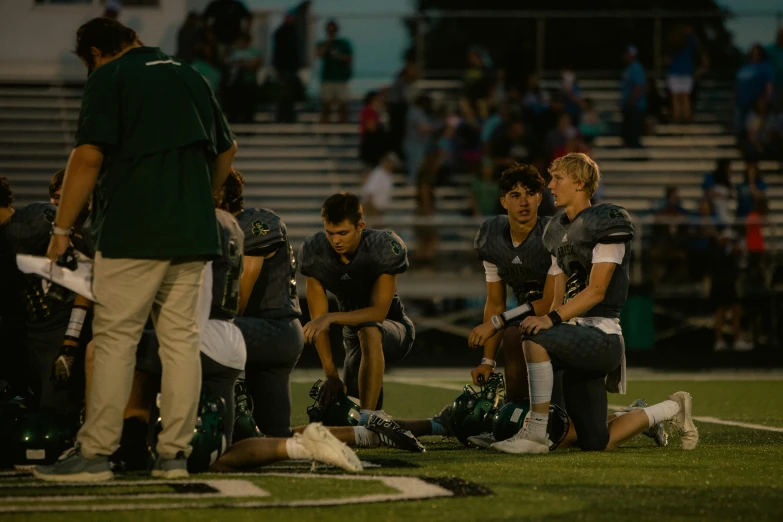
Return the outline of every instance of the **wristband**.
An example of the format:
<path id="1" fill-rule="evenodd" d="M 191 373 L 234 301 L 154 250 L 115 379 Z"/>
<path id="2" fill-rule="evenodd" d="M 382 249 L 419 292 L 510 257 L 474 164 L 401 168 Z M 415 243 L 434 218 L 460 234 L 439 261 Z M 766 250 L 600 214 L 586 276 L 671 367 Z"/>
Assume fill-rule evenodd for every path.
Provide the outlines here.
<path id="1" fill-rule="evenodd" d="M 54 235 L 71 236 L 73 233 L 73 228 L 71 227 L 66 229 L 58 227 L 54 225 L 53 226 L 51 232 L 52 235 Z"/>
<path id="2" fill-rule="evenodd" d="M 501 317 L 497 316 L 491 316 L 491 321 L 496 331 L 499 331 L 505 328 L 505 323 Z"/>
<path id="3" fill-rule="evenodd" d="M 551 321 L 553 326 L 556 326 L 562 323 L 562 318 L 560 315 L 558 311 L 553 311 L 546 315 L 549 317 Z"/>
<path id="4" fill-rule="evenodd" d="M 78 341 L 80 337 L 81 331 L 87 315 L 87 309 L 80 306 L 74 306 L 71 313 L 70 318 L 65 335 L 65 339 L 74 341 Z"/>
<path id="5" fill-rule="evenodd" d="M 506 311 L 501 314 L 500 317 L 505 324 L 517 319 L 523 319 L 529 316 L 535 315 L 535 311 L 533 307 L 530 303 L 526 302 L 521 305 L 515 308 Z"/>
<path id="6" fill-rule="evenodd" d="M 486 358 L 482 358 L 481 364 L 484 365 L 488 365 L 495 369 L 497 364 L 495 360 L 490 359 Z"/>

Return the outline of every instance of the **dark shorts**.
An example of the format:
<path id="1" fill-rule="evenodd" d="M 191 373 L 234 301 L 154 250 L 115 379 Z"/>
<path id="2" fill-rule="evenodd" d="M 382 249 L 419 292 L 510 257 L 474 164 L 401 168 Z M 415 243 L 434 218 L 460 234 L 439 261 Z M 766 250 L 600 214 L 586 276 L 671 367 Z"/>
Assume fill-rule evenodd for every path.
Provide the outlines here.
<path id="1" fill-rule="evenodd" d="M 346 354 L 344 364 L 343 380 L 347 388 L 348 396 L 359 397 L 358 375 L 362 357 L 359 335 L 359 330 L 368 327 L 375 327 L 380 331 L 382 339 L 382 346 L 386 368 L 405 358 L 412 348 L 415 338 L 415 331 L 413 323 L 406 316 L 400 321 L 385 320 L 381 323 L 375 322 L 367 323 L 354 327 L 343 327 L 343 342 Z M 382 390 L 376 409 L 382 409 L 383 395 Z"/>
<path id="2" fill-rule="evenodd" d="M 201 357 L 202 381 L 202 390 L 207 392 L 211 397 L 220 397 L 225 401 L 226 409 L 223 418 L 226 440 L 231 443 L 234 425 L 234 384 L 242 371 L 233 368 L 227 367 L 217 362 L 202 352 Z M 137 350 L 136 370 L 142 372 L 157 376 L 162 376 L 162 366 L 159 354 L 159 344 L 154 330 L 145 329 Z"/>
<path id="3" fill-rule="evenodd" d="M 548 353 L 555 371 L 562 371 L 562 391 L 565 408 L 574 425 L 580 448 L 590 451 L 600 451 L 605 449 L 609 441 L 609 435 L 607 421 L 608 403 L 605 385 L 606 375 L 621 365 L 624 346 L 622 335 L 608 334 L 597 328 L 564 323 L 525 338 L 542 346 Z"/>

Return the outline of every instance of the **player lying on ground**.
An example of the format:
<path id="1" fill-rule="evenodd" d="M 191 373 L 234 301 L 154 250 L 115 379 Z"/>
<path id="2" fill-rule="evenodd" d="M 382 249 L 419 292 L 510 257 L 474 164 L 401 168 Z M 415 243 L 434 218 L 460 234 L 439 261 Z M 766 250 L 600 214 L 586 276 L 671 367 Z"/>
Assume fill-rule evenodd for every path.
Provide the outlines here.
<path id="1" fill-rule="evenodd" d="M 491 448 L 510 453 L 547 453 L 550 448 L 547 432 L 555 369 L 563 369 L 563 392 L 566 409 L 573 423 L 578 445 L 584 450 L 600 450 L 616 448 L 625 441 L 663 421 L 670 421 L 681 432 L 683 449 L 693 449 L 698 441 L 698 433 L 691 417 L 691 397 L 685 392 L 676 392 L 668 401 L 624 414 L 607 425 L 607 391 L 625 393 L 624 345 L 618 317 L 627 297 L 629 280 L 630 242 L 633 236 L 633 224 L 624 208 L 609 204 L 591 206 L 590 199 L 599 185 L 600 172 L 596 163 L 584 154 L 569 154 L 554 161 L 551 167 L 552 179 L 550 185 L 556 206 L 565 209 L 554 217 L 544 231 L 543 241 L 553 258 L 553 269 L 556 273 L 552 312 L 544 316 L 535 316 L 530 306 L 522 305 L 507 314 L 514 318 L 524 317 L 521 326 L 530 389 L 531 409 L 521 430 L 513 438 L 493 444 Z"/>

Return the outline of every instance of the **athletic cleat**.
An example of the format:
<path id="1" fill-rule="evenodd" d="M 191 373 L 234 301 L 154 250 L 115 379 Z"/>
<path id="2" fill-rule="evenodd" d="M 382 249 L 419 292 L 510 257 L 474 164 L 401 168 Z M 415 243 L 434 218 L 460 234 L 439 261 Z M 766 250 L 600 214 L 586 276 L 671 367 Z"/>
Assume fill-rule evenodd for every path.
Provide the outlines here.
<path id="1" fill-rule="evenodd" d="M 382 445 L 393 448 L 414 452 L 422 452 L 426 451 L 424 447 L 409 430 L 405 430 L 390 417 L 384 416 L 383 412 L 376 412 L 371 415 L 365 427 L 378 435 Z"/>
<path id="2" fill-rule="evenodd" d="M 431 418 L 431 421 L 437 423 L 443 427 L 446 432 L 445 436 L 450 437 L 454 436 L 451 429 L 452 404 L 448 404 L 450 405 L 445 406 L 442 410 L 438 415 Z"/>
<path id="3" fill-rule="evenodd" d="M 34 477 L 45 481 L 60 482 L 99 482 L 112 479 L 114 476 L 110 468 L 108 457 L 104 456 L 99 456 L 93 459 L 87 459 L 81 455 L 80 447 L 78 445 L 64 453 L 54 465 L 48 466 L 37 466 L 32 469 Z"/>
<path id="4" fill-rule="evenodd" d="M 487 432 L 474 436 L 468 437 L 467 441 L 481 448 L 488 449 L 492 446 L 493 443 L 497 442 L 493 434 L 494 433 Z"/>
<path id="5" fill-rule="evenodd" d="M 341 442 L 335 437 L 320 423 L 311 423 L 305 429 L 302 434 L 294 434 L 294 439 L 303 447 L 308 451 L 311 456 L 312 460 L 335 466 L 350 472 L 361 472 L 363 468 L 362 464 L 356 455 L 348 446 Z"/>
<path id="6" fill-rule="evenodd" d="M 664 447 L 668 445 L 668 435 L 663 424 L 664 423 L 657 423 L 643 432 L 644 435 L 653 439 L 659 447 Z M 637 399 L 627 408 L 623 410 L 627 412 L 648 407 L 648 405 L 644 399 Z"/>
<path id="7" fill-rule="evenodd" d="M 735 340 L 732 347 L 734 351 L 740 352 L 753 351 L 754 347 L 753 343 L 743 338 L 738 338 L 740 339 Z"/>
<path id="8" fill-rule="evenodd" d="M 516 454 L 546 454 L 550 452 L 550 442 L 548 435 L 541 438 L 528 430 L 529 418 L 529 412 L 522 428 L 512 437 L 503 441 L 492 443 L 491 448 L 505 453 Z"/>
<path id="9" fill-rule="evenodd" d="M 692 398 L 688 392 L 680 391 L 669 396 L 669 399 L 676 402 L 680 405 L 680 411 L 670 422 L 681 434 L 681 442 L 683 450 L 692 450 L 697 446 L 699 438 L 698 430 L 692 419 Z"/>
<path id="10" fill-rule="evenodd" d="M 182 479 L 190 477 L 187 468 L 187 460 L 183 455 L 181 451 L 178 457 L 171 459 L 165 459 L 157 456 L 154 462 L 151 472 L 152 477 L 172 480 L 173 479 Z"/>
<path id="11" fill-rule="evenodd" d="M 723 340 L 720 340 L 715 343 L 713 348 L 714 352 L 720 352 L 727 351 L 729 348 L 728 344 Z"/>

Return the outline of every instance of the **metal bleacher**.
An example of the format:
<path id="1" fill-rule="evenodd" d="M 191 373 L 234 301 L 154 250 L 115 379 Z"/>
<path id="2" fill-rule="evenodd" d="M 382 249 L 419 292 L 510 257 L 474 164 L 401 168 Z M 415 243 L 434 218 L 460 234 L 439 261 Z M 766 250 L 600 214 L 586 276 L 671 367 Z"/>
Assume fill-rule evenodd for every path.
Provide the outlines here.
<path id="1" fill-rule="evenodd" d="M 247 206 L 264 206 L 276 210 L 288 225 L 292 243 L 297 244 L 320 226 L 319 207 L 324 198 L 339 190 L 359 191 L 361 183 L 357 123 L 319 125 L 317 107 L 300 106 L 299 124 L 276 124 L 270 112 L 258 112 L 254 123 L 233 125 L 240 151 L 234 163 L 246 176 L 245 198 Z M 604 198 L 624 206 L 637 215 L 643 215 L 658 204 L 667 185 L 678 185 L 685 207 L 695 210 L 701 194 L 701 184 L 704 173 L 714 168 L 716 158 L 732 159 L 732 182 L 741 181 L 743 163 L 730 134 L 731 86 L 729 82 L 705 81 L 696 106 L 695 122 L 690 125 L 659 125 L 654 135 L 643 138 L 644 149 L 623 149 L 619 137 L 610 134 L 595 140 L 594 155 L 604 175 Z M 65 165 L 74 135 L 82 88 L 51 83 L 7 83 L 0 85 L 0 173 L 11 181 L 18 205 L 47 198 L 47 184 L 52 173 Z M 464 217 L 469 214 L 468 174 L 453 177 L 454 185 L 435 189 L 439 215 L 434 224 L 450 227 L 450 235 L 438 248 L 447 251 L 468 251 L 475 231 L 475 219 Z M 589 79 L 580 82 L 585 96 L 593 99 L 599 112 L 610 122 L 620 122 L 618 80 Z M 400 226 L 403 238 L 410 237 L 410 228 L 422 220 L 413 217 L 415 189 L 404 184 L 403 176 L 398 174 L 388 224 Z M 766 161 L 759 165 L 769 186 L 771 219 L 775 224 L 783 221 L 783 180 L 779 163 Z M 422 82 L 422 88 L 436 92 L 441 100 L 453 98 L 460 84 L 454 81 L 431 80 Z M 358 107 L 354 102 L 352 113 L 354 120 L 358 117 Z M 773 234 L 778 227 L 772 227 L 768 233 Z"/>

